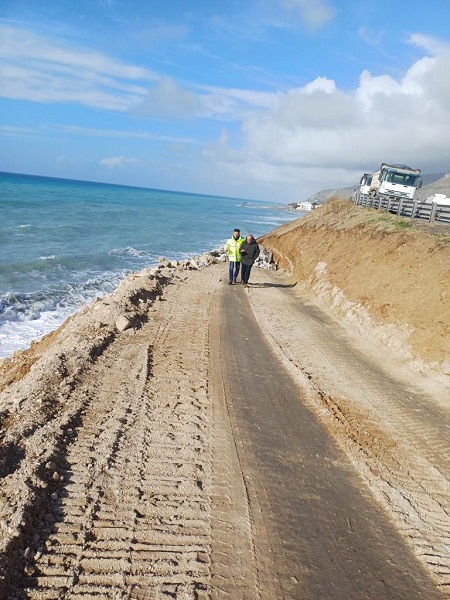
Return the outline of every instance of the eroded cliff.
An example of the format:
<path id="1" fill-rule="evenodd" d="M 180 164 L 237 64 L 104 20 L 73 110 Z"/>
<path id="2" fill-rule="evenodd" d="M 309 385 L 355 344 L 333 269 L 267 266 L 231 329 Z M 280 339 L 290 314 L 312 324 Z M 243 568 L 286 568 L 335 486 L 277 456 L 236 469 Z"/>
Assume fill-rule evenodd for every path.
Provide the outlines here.
<path id="1" fill-rule="evenodd" d="M 431 225 L 402 218 L 370 209 L 358 208 L 347 200 L 334 199 L 305 217 L 279 227 L 258 241 L 272 251 L 276 262 L 291 274 L 293 280 L 326 303 L 360 334 L 375 335 L 406 360 L 414 360 L 419 368 L 431 368 L 450 375 L 450 227 Z"/>

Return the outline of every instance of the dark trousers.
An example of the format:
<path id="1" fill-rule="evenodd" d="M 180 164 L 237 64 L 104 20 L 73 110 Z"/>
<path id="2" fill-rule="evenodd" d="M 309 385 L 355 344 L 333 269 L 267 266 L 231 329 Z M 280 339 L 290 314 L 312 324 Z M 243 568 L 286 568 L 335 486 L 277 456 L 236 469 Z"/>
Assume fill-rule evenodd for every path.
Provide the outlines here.
<path id="1" fill-rule="evenodd" d="M 247 284 L 249 280 L 252 265 L 250 265 L 242 264 L 242 271 L 241 276 L 243 283 Z"/>
<path id="2" fill-rule="evenodd" d="M 240 269 L 240 262 L 237 262 L 229 261 L 229 281 L 232 282 L 236 282 Z"/>

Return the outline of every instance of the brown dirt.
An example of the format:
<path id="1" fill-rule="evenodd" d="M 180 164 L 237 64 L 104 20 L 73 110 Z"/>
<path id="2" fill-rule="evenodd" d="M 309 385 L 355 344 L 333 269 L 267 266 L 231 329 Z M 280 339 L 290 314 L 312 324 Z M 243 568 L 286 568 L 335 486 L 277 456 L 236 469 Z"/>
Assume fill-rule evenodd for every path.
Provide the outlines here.
<path id="1" fill-rule="evenodd" d="M 239 460 L 240 437 L 224 399 L 220 362 L 224 360 L 215 296 L 223 292 L 226 266 L 220 264 L 196 271 L 162 268 L 130 275 L 114 293 L 85 307 L 54 333 L 1 363 L 0 514 L 1 541 L 0 592 L 6 598 L 170 598 L 200 600 L 222 597 L 223 588 L 239 590 L 235 598 L 274 598 L 262 591 L 268 576 L 257 562 L 261 549 L 254 546 L 259 509 L 248 495 L 248 477 Z M 307 217 L 274 230 L 262 239 L 282 267 L 278 273 L 254 269 L 250 288 L 228 291 L 246 294 L 264 335 L 301 390 L 305 401 L 350 460 L 367 493 L 378 503 L 446 597 L 450 584 L 450 471 L 448 448 L 450 382 L 446 367 L 450 357 L 450 237 L 444 232 L 400 227 L 398 219 L 333 201 Z M 118 317 L 128 316 L 130 328 L 118 330 Z"/>
<path id="2" fill-rule="evenodd" d="M 306 217 L 278 228 L 261 239 L 261 243 L 273 251 L 275 259 L 285 270 L 291 273 L 292 280 L 299 283 L 330 306 L 356 328 L 377 332 L 380 338 L 404 355 L 407 360 L 416 359 L 425 366 L 436 371 L 449 368 L 450 352 L 450 227 L 427 226 L 370 209 L 358 208 L 347 201 L 333 200 Z"/>

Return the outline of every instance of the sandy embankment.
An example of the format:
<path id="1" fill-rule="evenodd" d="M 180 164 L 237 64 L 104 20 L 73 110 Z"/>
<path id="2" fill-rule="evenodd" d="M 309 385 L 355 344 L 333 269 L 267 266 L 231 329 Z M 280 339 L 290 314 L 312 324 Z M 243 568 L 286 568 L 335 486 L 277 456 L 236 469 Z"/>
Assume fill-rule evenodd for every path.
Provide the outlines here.
<path id="1" fill-rule="evenodd" d="M 416 223 L 374 210 L 357 208 L 347 201 L 329 201 L 329 203 L 303 219 L 286 224 L 262 237 L 261 243 L 271 250 L 280 266 L 291 273 L 291 279 L 328 306 L 339 319 L 356 334 L 375 336 L 409 366 L 420 372 L 450 375 L 450 226 L 439 227 L 422 223 Z"/>

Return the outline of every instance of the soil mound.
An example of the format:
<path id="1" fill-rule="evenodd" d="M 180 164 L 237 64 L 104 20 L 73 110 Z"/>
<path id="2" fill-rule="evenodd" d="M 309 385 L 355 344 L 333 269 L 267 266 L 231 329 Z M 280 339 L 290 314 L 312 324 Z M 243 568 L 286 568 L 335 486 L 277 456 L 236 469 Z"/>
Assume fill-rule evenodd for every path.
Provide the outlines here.
<path id="1" fill-rule="evenodd" d="M 408 362 L 413 361 L 418 369 L 450 375 L 450 227 L 416 222 L 370 209 L 357 207 L 348 201 L 335 198 L 307 216 L 279 227 L 258 241 L 272 251 L 276 263 L 290 273 L 293 281 L 303 286 L 327 304 L 355 330 L 361 333 L 375 335 Z"/>

